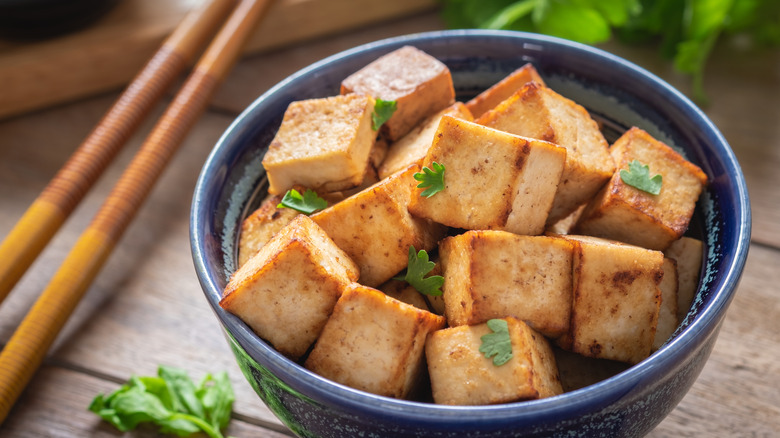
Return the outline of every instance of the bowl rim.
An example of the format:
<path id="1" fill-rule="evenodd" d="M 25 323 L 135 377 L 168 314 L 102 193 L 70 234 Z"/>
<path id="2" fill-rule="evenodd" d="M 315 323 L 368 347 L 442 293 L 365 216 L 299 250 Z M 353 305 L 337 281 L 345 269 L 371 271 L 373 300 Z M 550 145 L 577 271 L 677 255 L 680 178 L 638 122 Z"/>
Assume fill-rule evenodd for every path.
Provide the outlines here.
<path id="1" fill-rule="evenodd" d="M 455 426 L 477 421 L 504 422 L 554 418 L 565 412 L 592 412 L 594 401 L 605 407 L 614 399 L 631 392 L 667 368 L 675 365 L 717 330 L 734 295 L 747 258 L 751 232 L 751 214 L 748 194 L 743 174 L 734 154 L 724 137 L 702 111 L 683 94 L 650 72 L 624 59 L 600 49 L 555 37 L 524 32 L 468 29 L 424 32 L 383 39 L 354 47 L 327 57 L 293 73 L 261 95 L 232 122 L 209 155 L 196 184 L 191 213 L 190 239 L 194 264 L 205 295 L 223 326 L 249 354 L 251 358 L 266 367 L 275 375 L 290 375 L 294 380 L 281 379 L 295 390 L 309 397 L 313 393 L 319 403 L 330 404 L 414 423 L 448 423 Z M 291 83 L 328 65 L 365 52 L 401 44 L 413 44 L 444 38 L 468 38 L 472 37 L 508 38 L 580 51 L 631 72 L 650 84 L 669 101 L 675 102 L 700 125 L 719 153 L 735 187 L 737 204 L 733 206 L 739 232 L 726 274 L 718 283 L 710 286 L 713 290 L 710 302 L 679 335 L 665 344 L 649 358 L 611 377 L 589 386 L 549 398 L 495 405 L 453 406 L 394 399 L 357 390 L 326 379 L 289 360 L 263 341 L 236 317 L 219 308 L 218 301 L 221 291 L 217 288 L 213 275 L 207 268 L 204 235 L 207 210 L 204 196 L 210 180 L 221 173 L 228 146 L 250 128 L 247 121 L 262 103 Z"/>

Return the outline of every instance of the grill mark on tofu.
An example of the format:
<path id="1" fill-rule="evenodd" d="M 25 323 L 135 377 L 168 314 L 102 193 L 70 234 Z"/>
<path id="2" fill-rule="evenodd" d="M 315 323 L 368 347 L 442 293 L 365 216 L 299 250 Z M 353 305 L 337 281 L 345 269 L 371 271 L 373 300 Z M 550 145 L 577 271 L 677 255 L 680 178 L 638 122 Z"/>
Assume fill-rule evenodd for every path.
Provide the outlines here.
<path id="1" fill-rule="evenodd" d="M 615 272 L 612 277 L 612 285 L 617 288 L 623 289 L 631 285 L 636 279 L 642 275 L 642 271 L 637 269 L 635 270 L 628 270 Z"/>

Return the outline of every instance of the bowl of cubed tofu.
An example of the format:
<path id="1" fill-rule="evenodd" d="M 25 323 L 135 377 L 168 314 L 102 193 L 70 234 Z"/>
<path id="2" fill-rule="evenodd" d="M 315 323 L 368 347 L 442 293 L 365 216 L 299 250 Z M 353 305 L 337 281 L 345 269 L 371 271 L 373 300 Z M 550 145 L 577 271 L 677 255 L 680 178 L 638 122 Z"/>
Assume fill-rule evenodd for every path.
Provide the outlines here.
<path id="1" fill-rule="evenodd" d="M 267 407 L 299 437 L 439 437 L 644 436 L 673 410 L 696 380 L 710 354 L 746 261 L 752 225 L 745 180 L 732 150 L 712 122 L 684 95 L 642 68 L 599 49 L 551 37 L 511 31 L 463 30 L 414 34 L 370 43 L 332 56 L 299 71 L 258 97 L 228 128 L 206 161 L 195 189 L 191 217 L 191 242 L 197 277 L 246 378 Z"/>

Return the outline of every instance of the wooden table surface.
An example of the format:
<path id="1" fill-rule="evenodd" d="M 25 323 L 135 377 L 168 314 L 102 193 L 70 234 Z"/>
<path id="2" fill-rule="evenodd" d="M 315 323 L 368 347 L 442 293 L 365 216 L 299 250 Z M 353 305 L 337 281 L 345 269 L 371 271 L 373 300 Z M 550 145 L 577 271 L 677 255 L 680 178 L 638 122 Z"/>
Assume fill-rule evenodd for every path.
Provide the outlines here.
<path id="1" fill-rule="evenodd" d="M 44 364 L 0 428 L 0 437 L 71 437 L 123 435 L 85 409 L 96 393 L 112 391 L 133 374 L 154 374 L 159 363 L 182 367 L 198 379 L 207 372 L 228 370 L 237 397 L 228 433 L 234 436 L 282 437 L 291 434 L 258 399 L 240 372 L 198 284 L 191 259 L 188 236 L 188 215 L 193 187 L 202 164 L 216 140 L 245 106 L 276 82 L 313 61 L 358 44 L 389 36 L 444 28 L 436 12 L 415 15 L 247 57 L 238 64 L 170 166 L 59 337 Z M 711 437 L 780 437 L 780 141 L 780 55 L 776 52 L 744 52 L 723 44 L 710 60 L 705 83 L 712 101 L 705 111 L 721 130 L 736 153 L 746 177 L 753 208 L 753 238 L 747 266 L 713 352 L 697 382 L 674 411 L 651 433 L 652 437 L 706 436 Z M 4 236 L 119 94 L 119 90 L 0 120 L 0 236 Z M 154 122 L 150 119 L 102 178 L 0 308 L 0 345 L 5 343 L 89 221 Z M 629 48 L 613 44 L 604 47 L 653 71 L 685 92 L 689 90 L 687 78 L 677 75 L 653 48 Z M 126 436 L 156 436 L 149 428 Z M 160 116 L 163 103 L 152 116 Z"/>

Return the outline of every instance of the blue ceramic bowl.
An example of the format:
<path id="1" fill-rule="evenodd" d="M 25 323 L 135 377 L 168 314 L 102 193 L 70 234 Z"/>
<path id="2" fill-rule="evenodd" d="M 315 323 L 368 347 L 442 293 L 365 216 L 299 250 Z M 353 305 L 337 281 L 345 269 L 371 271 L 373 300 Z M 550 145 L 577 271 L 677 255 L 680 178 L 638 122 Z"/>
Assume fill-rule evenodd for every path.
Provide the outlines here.
<path id="1" fill-rule="evenodd" d="M 680 401 L 699 374 L 714 345 L 719 326 L 732 299 L 747 256 L 751 225 L 749 203 L 744 179 L 734 154 L 718 130 L 694 104 L 659 78 L 624 60 L 590 47 L 550 37 L 524 33 L 495 31 L 449 31 L 418 34 L 375 42 L 334 55 L 296 73 L 258 98 L 226 131 L 205 163 L 195 191 L 191 215 L 191 244 L 197 273 L 206 297 L 222 325 L 245 376 L 269 408 L 298 435 L 307 437 L 390 436 L 450 437 L 579 436 L 642 436 L 654 428 Z M 648 359 L 612 377 L 590 386 L 547 399 L 489 406 L 458 407 L 403 401 L 374 395 L 337 384 L 312 373 L 278 353 L 236 317 L 222 310 L 217 304 L 236 262 L 236 242 L 241 219 L 259 203 L 268 185 L 260 162 L 290 101 L 338 94 L 340 81 L 374 59 L 404 45 L 413 45 L 448 64 L 460 99 L 468 99 L 526 62 L 532 62 L 551 88 L 585 106 L 603 124 L 609 141 L 630 126 L 638 126 L 674 147 L 705 171 L 711 182 L 701 198 L 689 232 L 703 240 L 706 248 L 700 284 L 691 310 L 671 340 Z"/>

